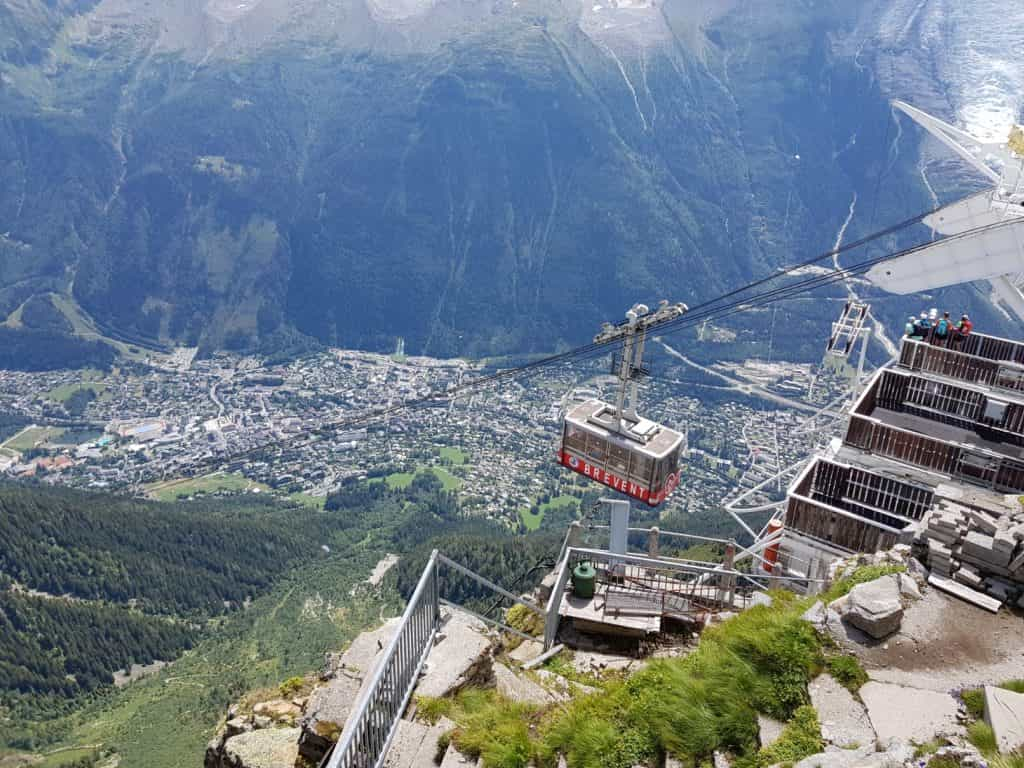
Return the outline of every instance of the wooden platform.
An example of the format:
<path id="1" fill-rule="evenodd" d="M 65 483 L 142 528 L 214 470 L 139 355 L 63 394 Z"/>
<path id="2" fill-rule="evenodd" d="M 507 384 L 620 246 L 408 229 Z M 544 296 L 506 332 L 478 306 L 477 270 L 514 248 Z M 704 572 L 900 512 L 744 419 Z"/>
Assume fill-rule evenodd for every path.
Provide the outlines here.
<path id="1" fill-rule="evenodd" d="M 644 601 L 635 602 L 635 611 L 623 611 L 620 605 L 621 599 L 613 592 L 610 606 L 607 588 L 603 585 L 599 585 L 593 598 L 587 599 L 576 596 L 568 591 L 563 595 L 559 610 L 561 616 L 572 620 L 574 627 L 580 632 L 628 637 L 643 637 L 661 632 L 661 618 L 660 607 L 657 613 L 652 613 L 649 601 L 647 611 L 642 610 Z"/>

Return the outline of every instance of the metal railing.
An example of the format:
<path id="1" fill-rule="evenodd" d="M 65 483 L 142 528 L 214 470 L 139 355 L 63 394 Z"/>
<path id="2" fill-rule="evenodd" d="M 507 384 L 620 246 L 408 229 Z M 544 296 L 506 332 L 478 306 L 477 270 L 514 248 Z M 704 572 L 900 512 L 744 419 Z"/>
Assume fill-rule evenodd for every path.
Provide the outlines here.
<path id="1" fill-rule="evenodd" d="M 397 629 L 386 649 L 369 684 L 353 710 L 341 739 L 324 764 L 328 768 L 380 768 L 414 689 L 421 670 L 433 644 L 440 620 L 438 569 L 439 553 L 435 550 L 431 555 Z"/>
<path id="2" fill-rule="evenodd" d="M 604 549 L 566 548 L 548 603 L 545 625 L 544 649 L 549 650 L 555 643 L 558 632 L 561 603 L 570 579 L 573 567 L 583 561 L 592 563 L 600 573 L 619 572 L 624 569 L 629 581 L 641 590 L 659 592 L 686 593 L 705 604 L 718 603 L 723 607 L 732 607 L 737 585 L 742 582 L 757 590 L 771 586 L 805 586 L 809 583 L 825 583 L 823 579 L 811 579 L 763 573 L 753 574 L 697 561 L 668 560 L 630 554 L 614 553 Z"/>

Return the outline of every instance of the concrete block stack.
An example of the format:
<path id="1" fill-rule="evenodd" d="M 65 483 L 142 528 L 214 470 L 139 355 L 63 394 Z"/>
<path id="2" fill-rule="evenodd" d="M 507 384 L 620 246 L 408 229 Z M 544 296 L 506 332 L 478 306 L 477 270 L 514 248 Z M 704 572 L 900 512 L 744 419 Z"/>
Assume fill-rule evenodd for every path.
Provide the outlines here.
<path id="1" fill-rule="evenodd" d="M 925 533 L 928 543 L 928 557 L 931 570 L 941 576 L 951 578 L 955 569 L 953 559 L 955 550 L 958 557 L 960 553 L 960 542 L 968 530 L 962 516 L 952 511 L 940 508 L 934 511 L 928 520 Z"/>
<path id="2" fill-rule="evenodd" d="M 983 592 L 1005 603 L 1018 602 L 1024 606 L 1024 512 L 1007 507 L 1006 514 L 1000 515 L 943 499 L 931 513 L 922 532 L 926 544 L 929 567 L 936 575 L 952 579 L 972 589 Z"/>

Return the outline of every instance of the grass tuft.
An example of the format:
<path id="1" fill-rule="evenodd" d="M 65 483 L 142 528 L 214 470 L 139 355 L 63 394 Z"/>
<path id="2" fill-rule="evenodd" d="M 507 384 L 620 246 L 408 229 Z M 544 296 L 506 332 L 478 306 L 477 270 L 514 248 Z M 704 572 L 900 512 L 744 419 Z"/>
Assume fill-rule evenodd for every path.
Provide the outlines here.
<path id="1" fill-rule="evenodd" d="M 435 725 L 443 715 L 450 718 L 454 704 L 452 699 L 436 697 L 416 697 L 416 716 L 431 725 Z"/>
<path id="2" fill-rule="evenodd" d="M 915 744 L 915 748 L 913 758 L 918 759 L 932 755 L 937 752 L 940 747 L 943 746 L 939 740 L 934 738 L 919 744 Z"/>
<path id="3" fill-rule="evenodd" d="M 960 696 L 965 706 L 970 717 L 975 720 L 980 720 L 984 714 L 984 695 L 982 687 L 962 690 Z"/>
<path id="4" fill-rule="evenodd" d="M 852 655 L 840 655 L 827 658 L 826 663 L 829 672 L 837 681 L 851 692 L 855 693 L 868 681 L 869 677 L 856 657 Z"/>
<path id="5" fill-rule="evenodd" d="M 996 738 L 993 729 L 988 724 L 983 721 L 977 721 L 968 725 L 967 732 L 969 741 L 985 756 L 996 754 L 998 752 Z"/>
<path id="6" fill-rule="evenodd" d="M 907 570 L 904 565 L 890 564 L 860 566 L 837 580 L 821 597 L 826 604 L 846 595 L 857 585 L 875 580 L 883 576 L 899 573 L 903 573 Z"/>
<path id="7" fill-rule="evenodd" d="M 770 745 L 761 749 L 756 762 L 761 766 L 795 763 L 804 758 L 821 752 L 825 746 L 821 736 L 819 720 L 816 711 L 813 707 L 806 705 L 798 708 L 793 717 L 786 725 L 777 741 Z"/>
<path id="8" fill-rule="evenodd" d="M 529 729 L 529 724 L 536 714 L 534 707 L 509 701 L 492 690 L 467 689 L 457 694 L 450 715 L 458 724 L 451 735 L 451 741 L 459 751 L 471 757 L 480 759 L 484 768 L 526 768 L 532 754 Z"/>

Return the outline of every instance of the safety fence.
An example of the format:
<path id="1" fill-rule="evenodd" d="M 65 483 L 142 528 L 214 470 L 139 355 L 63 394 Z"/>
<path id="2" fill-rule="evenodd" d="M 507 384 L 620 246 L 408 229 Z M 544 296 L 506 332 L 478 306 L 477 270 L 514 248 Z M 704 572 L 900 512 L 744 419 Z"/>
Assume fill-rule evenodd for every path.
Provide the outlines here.
<path id="1" fill-rule="evenodd" d="M 544 609 L 512 593 L 435 550 L 431 555 L 395 632 L 361 697 L 354 708 L 339 742 L 322 764 L 325 768 L 381 768 L 398 725 L 411 697 L 440 627 L 442 605 L 453 606 L 441 597 L 441 568 L 474 581 L 490 590 L 545 617 Z M 458 609 L 502 630 L 522 635 L 517 630 L 463 607 Z"/>
<path id="2" fill-rule="evenodd" d="M 389 746 L 414 689 L 418 677 L 433 644 L 440 620 L 440 601 L 438 577 L 439 553 L 435 550 L 431 555 L 399 624 L 376 669 L 369 685 L 353 711 L 341 739 L 326 761 L 327 768 L 381 768 Z"/>

